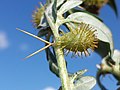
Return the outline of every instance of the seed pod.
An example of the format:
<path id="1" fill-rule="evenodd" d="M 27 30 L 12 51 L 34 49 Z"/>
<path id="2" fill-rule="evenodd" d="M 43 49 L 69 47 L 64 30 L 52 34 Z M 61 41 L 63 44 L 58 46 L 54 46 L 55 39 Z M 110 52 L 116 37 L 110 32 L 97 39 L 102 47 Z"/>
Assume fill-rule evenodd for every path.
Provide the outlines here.
<path id="1" fill-rule="evenodd" d="M 89 6 L 94 5 L 99 6 L 97 7 L 101 6 L 107 2 L 109 0 L 85 0 L 84 3 Z"/>
<path id="2" fill-rule="evenodd" d="M 99 14 L 99 10 L 106 4 L 107 4 L 109 0 L 85 0 L 83 4 L 81 6 L 84 8 L 88 11 L 95 14 Z"/>
<path id="3" fill-rule="evenodd" d="M 40 5 L 41 7 L 36 9 L 32 15 L 33 19 L 32 21 L 35 27 L 38 27 L 39 23 L 40 25 L 41 19 L 42 19 L 44 14 L 45 6 L 42 6 L 41 2 Z"/>
<path id="4" fill-rule="evenodd" d="M 81 56 L 83 51 L 86 57 L 87 56 L 89 55 L 88 49 L 90 48 L 92 51 L 96 48 L 97 48 L 98 40 L 94 32 L 97 31 L 88 24 L 82 23 L 80 23 L 80 27 L 75 30 L 70 30 L 70 32 L 62 34 L 64 35 L 60 37 L 58 42 L 55 43 L 55 45 L 57 45 L 61 46 L 62 49 L 66 49 L 68 52 L 72 51 L 74 53 L 79 55 L 80 56 Z"/>

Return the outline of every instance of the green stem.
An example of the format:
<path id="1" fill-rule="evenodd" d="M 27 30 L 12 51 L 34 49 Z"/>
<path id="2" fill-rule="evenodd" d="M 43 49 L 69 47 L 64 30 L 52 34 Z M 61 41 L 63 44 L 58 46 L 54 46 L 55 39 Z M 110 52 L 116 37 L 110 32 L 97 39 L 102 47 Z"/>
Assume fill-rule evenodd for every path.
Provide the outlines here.
<path id="1" fill-rule="evenodd" d="M 66 65 L 66 62 L 65 61 L 63 52 L 60 46 L 54 46 L 55 51 L 56 55 L 57 62 L 59 70 L 59 75 L 61 82 L 62 86 L 62 90 L 71 90 L 69 77 L 68 76 Z M 50 26 L 54 36 L 55 40 L 55 42 L 57 42 L 59 37 L 60 37 L 59 33 L 58 32 L 58 25 L 52 22 L 52 20 L 48 17 L 47 13 L 45 13 L 47 20 Z"/>
<path id="2" fill-rule="evenodd" d="M 71 90 L 70 87 L 70 80 L 69 80 L 67 71 L 66 67 L 66 63 L 64 58 L 63 51 L 62 52 L 61 48 L 57 47 L 55 47 L 56 56 L 59 70 L 59 74 L 61 81 L 62 86 L 62 90 Z"/>
<path id="3" fill-rule="evenodd" d="M 58 66 L 59 70 L 59 76 L 61 80 L 62 88 L 62 90 L 71 90 L 70 87 L 70 82 L 67 71 L 66 64 L 64 57 L 63 50 L 62 51 L 61 47 L 57 46 L 54 47 L 55 50 L 57 61 Z M 52 29 L 56 42 L 58 41 L 58 37 L 60 37 L 57 31 L 58 31 L 57 27 L 56 29 L 54 28 Z"/>

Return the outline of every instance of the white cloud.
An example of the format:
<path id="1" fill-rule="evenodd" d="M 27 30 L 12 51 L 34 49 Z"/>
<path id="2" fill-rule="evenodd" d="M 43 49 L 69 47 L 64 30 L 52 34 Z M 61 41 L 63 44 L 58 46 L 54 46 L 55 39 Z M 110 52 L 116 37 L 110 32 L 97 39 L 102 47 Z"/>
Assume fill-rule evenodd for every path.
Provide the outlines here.
<path id="1" fill-rule="evenodd" d="M 0 32 L 0 49 L 4 49 L 8 48 L 9 44 L 7 34 L 5 32 L 1 31 Z"/>
<path id="2" fill-rule="evenodd" d="M 49 86 L 49 87 L 44 88 L 43 90 L 57 90 L 54 88 Z"/>

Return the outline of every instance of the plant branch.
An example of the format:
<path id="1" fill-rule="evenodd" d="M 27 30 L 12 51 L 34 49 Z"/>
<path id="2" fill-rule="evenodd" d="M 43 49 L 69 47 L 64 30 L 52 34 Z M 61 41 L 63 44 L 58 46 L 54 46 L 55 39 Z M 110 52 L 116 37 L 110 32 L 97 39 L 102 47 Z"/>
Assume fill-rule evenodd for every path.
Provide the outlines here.
<path id="1" fill-rule="evenodd" d="M 59 75 L 61 82 L 62 86 L 62 90 L 71 90 L 71 89 L 70 85 L 71 87 L 70 82 L 68 75 L 67 68 L 66 67 L 66 63 L 64 57 L 63 51 L 60 46 L 54 46 L 55 51 L 56 55 L 57 62 L 59 70 Z M 47 20 L 49 24 L 49 26 L 50 26 L 54 36 L 55 40 L 55 42 L 57 42 L 59 37 L 60 37 L 59 33 L 58 32 L 58 25 L 55 23 L 53 23 L 47 14 L 48 13 L 45 13 Z"/>

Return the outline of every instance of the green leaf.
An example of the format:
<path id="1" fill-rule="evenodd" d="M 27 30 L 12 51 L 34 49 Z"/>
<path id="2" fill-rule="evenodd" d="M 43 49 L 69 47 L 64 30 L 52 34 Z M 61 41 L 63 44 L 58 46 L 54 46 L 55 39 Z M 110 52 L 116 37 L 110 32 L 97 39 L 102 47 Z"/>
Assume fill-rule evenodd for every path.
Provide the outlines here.
<path id="1" fill-rule="evenodd" d="M 87 24 L 89 24 L 97 30 L 96 33 L 97 38 L 101 41 L 107 43 L 109 43 L 110 48 L 109 52 L 111 55 L 112 57 L 113 53 L 113 45 L 112 34 L 108 27 L 103 23 L 94 17 L 86 13 L 82 12 L 78 12 L 74 13 L 70 15 L 66 18 L 66 22 L 71 22 L 69 21 L 74 22 L 80 23 L 83 22 Z"/>
<path id="2" fill-rule="evenodd" d="M 52 15 L 54 19 L 54 22 L 56 22 L 57 14 L 57 0 L 54 0 L 54 2 L 52 8 Z"/>
<path id="3" fill-rule="evenodd" d="M 114 53 L 112 58 L 115 62 L 115 65 L 120 66 L 120 51 L 116 49 L 115 48 Z"/>
<path id="4" fill-rule="evenodd" d="M 55 0 L 49 4 L 46 8 L 45 13 L 48 19 L 49 16 L 49 20 L 50 18 L 52 22 L 55 22 L 56 20 L 57 15 L 57 11 L 56 7 L 57 1 Z"/>
<path id="5" fill-rule="evenodd" d="M 100 70 L 98 70 L 97 73 L 96 77 L 97 83 L 101 89 L 102 90 L 109 90 L 107 89 L 106 88 L 101 82 L 100 79 L 101 76 L 104 72 Z"/>
<path id="6" fill-rule="evenodd" d="M 118 81 L 119 83 L 120 81 L 120 51 L 115 49 L 114 52 L 112 59 L 114 60 L 115 64 L 112 69 L 114 71 L 111 72 Z"/>
<path id="7" fill-rule="evenodd" d="M 53 54 L 49 48 L 47 48 L 46 51 L 47 59 L 49 63 L 49 67 L 52 73 L 53 72 L 58 78 L 59 76 L 59 71 L 56 58 L 54 54 Z"/>
<path id="8" fill-rule="evenodd" d="M 85 70 L 80 70 L 74 73 L 73 74 L 69 73 L 69 77 L 72 84 L 73 83 L 81 77 L 82 77 L 82 76 L 86 71 L 87 73 L 87 69 L 83 69 Z"/>
<path id="9" fill-rule="evenodd" d="M 98 69 L 96 77 L 97 79 L 98 84 L 102 90 L 107 90 L 101 82 L 100 80 L 100 76 L 103 75 L 112 74 L 118 82 L 119 84 L 120 82 L 120 51 L 115 49 L 114 52 L 113 56 L 111 57 L 112 59 L 115 63 L 113 64 L 110 62 L 109 62 L 109 58 L 107 58 L 107 57 L 102 59 L 102 61 L 100 65 L 97 65 Z M 107 63 L 108 62 L 111 64 L 111 66 Z"/>
<path id="10" fill-rule="evenodd" d="M 99 40 L 98 44 L 98 48 L 95 49 L 95 53 L 96 52 L 103 58 L 109 55 L 110 51 L 110 46 L 109 42 L 106 42 Z"/>
<path id="11" fill-rule="evenodd" d="M 108 6 L 109 4 L 114 11 L 117 16 L 118 14 L 117 7 L 115 1 L 116 0 L 109 0 L 108 2 Z"/>
<path id="12" fill-rule="evenodd" d="M 56 0 L 55 1 L 51 3 L 46 7 L 45 14 L 47 21 L 52 30 L 56 30 L 52 32 L 57 32 L 59 31 L 55 31 L 58 29 L 55 24 L 56 22 L 57 14 L 56 3 L 57 5 L 56 1 Z"/>
<path id="13" fill-rule="evenodd" d="M 83 0 L 67 0 L 60 8 L 58 11 L 59 15 L 61 15 L 68 11 L 69 10 L 81 4 L 82 4 Z"/>
<path id="14" fill-rule="evenodd" d="M 74 86 L 75 85 L 73 90 L 90 90 L 95 86 L 96 82 L 95 78 L 90 76 L 84 76 L 80 78 L 75 82 Z"/>
<path id="15" fill-rule="evenodd" d="M 56 0 L 57 2 L 57 7 L 59 7 L 62 3 L 66 1 L 67 0 Z"/>
<path id="16" fill-rule="evenodd" d="M 37 35 L 38 37 L 42 37 L 49 33 L 50 32 L 51 33 L 50 27 L 46 27 L 44 28 L 40 28 L 40 29 Z"/>

